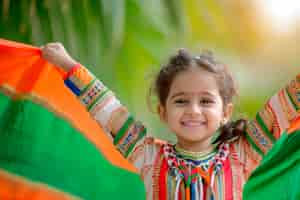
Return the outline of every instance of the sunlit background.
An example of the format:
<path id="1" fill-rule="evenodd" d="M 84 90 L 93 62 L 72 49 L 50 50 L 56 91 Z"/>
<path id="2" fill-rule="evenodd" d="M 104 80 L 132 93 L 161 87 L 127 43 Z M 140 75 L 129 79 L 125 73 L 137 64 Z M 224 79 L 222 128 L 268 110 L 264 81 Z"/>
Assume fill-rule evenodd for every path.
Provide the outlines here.
<path id="1" fill-rule="evenodd" d="M 299 56 L 300 48 L 300 3 L 295 0 L 197 0 L 90 0 L 82 1 L 60 0 L 0 0 L 0 37 L 39 46 L 48 42 L 55 41 L 61 41 L 75 58 L 85 65 L 109 86 L 136 117 L 145 122 L 153 135 L 167 139 L 173 138 L 160 123 L 157 116 L 149 111 L 146 99 L 148 90 L 154 73 L 158 70 L 161 63 L 165 63 L 168 57 L 180 47 L 186 47 L 196 54 L 203 49 L 210 49 L 225 63 L 229 66 L 238 81 L 240 90 L 240 96 L 237 100 L 235 117 L 253 117 L 256 111 L 262 106 L 263 102 L 299 72 L 300 60 Z"/>
<path id="2" fill-rule="evenodd" d="M 283 32 L 289 32 L 292 26 L 296 26 L 299 21 L 300 11 L 300 2 L 292 0 L 265 0 L 263 1 L 257 1 L 259 6 L 265 16 L 263 17 L 267 17 L 267 19 L 273 22 L 269 25 L 275 29 L 274 31 Z"/>

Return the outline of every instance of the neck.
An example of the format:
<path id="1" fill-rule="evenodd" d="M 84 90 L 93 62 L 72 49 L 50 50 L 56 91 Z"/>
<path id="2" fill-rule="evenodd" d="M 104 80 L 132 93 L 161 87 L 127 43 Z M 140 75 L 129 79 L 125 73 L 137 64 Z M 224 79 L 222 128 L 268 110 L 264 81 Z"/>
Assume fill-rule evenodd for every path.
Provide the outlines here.
<path id="1" fill-rule="evenodd" d="M 186 150 L 186 151 L 195 152 L 200 152 L 204 154 L 207 153 L 207 154 L 213 151 L 214 151 L 215 148 L 214 145 L 211 144 L 211 139 L 210 137 L 207 141 L 201 142 L 195 142 L 185 141 L 178 139 L 178 141 L 176 145 L 180 148 Z"/>

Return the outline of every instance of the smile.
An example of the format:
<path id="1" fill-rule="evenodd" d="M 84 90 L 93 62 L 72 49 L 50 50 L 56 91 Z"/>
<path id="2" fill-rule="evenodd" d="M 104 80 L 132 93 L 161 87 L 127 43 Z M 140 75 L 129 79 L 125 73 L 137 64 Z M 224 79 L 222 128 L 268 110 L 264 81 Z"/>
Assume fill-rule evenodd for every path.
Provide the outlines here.
<path id="1" fill-rule="evenodd" d="M 183 121 L 180 123 L 184 126 L 189 127 L 197 127 L 202 126 L 206 124 L 206 122 L 202 121 Z"/>

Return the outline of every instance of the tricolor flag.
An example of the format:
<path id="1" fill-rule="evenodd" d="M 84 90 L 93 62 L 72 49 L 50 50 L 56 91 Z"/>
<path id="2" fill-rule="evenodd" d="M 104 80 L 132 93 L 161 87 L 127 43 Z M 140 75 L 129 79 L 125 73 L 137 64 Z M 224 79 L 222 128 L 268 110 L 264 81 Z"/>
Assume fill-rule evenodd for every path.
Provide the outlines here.
<path id="1" fill-rule="evenodd" d="M 0 199 L 28 200 L 51 199 L 86 199 L 90 200 L 107 199 L 145 199 L 145 193 L 143 183 L 136 171 L 116 150 L 97 123 L 91 119 L 89 115 L 70 91 L 64 85 L 62 77 L 64 73 L 54 66 L 48 63 L 41 56 L 40 49 L 31 46 L 5 40 L 0 40 Z"/>

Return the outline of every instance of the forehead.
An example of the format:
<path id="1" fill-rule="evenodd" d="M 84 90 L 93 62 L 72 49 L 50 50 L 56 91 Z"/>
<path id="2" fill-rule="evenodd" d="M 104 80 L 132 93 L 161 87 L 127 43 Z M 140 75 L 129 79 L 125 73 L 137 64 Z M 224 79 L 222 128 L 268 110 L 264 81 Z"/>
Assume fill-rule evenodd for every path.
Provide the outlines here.
<path id="1" fill-rule="evenodd" d="M 174 78 L 170 90 L 169 95 L 174 95 L 175 93 L 192 94 L 190 95 L 197 94 L 206 94 L 219 95 L 219 90 L 216 79 L 215 75 L 212 73 L 197 67 L 195 67 L 180 73 Z"/>

